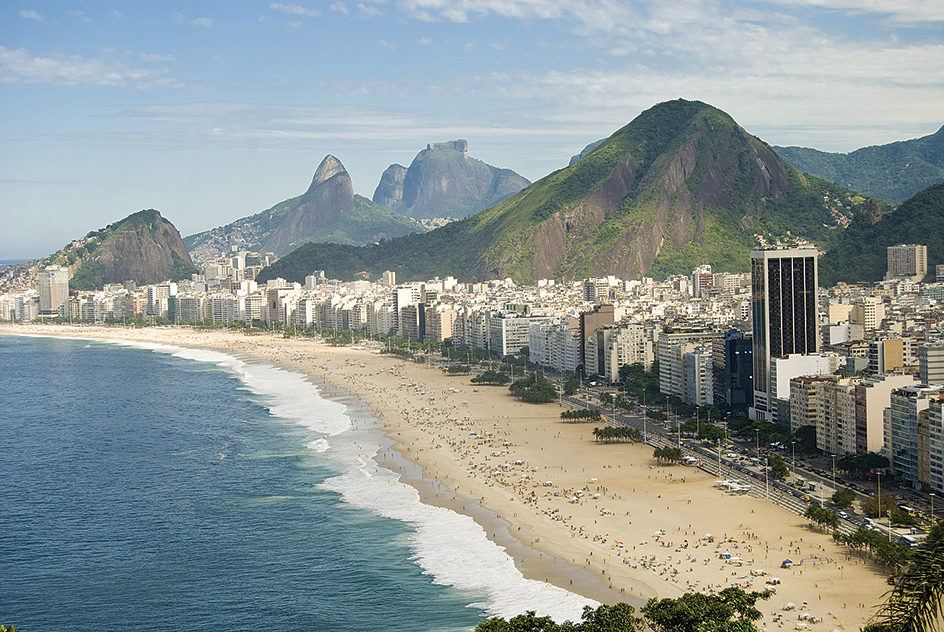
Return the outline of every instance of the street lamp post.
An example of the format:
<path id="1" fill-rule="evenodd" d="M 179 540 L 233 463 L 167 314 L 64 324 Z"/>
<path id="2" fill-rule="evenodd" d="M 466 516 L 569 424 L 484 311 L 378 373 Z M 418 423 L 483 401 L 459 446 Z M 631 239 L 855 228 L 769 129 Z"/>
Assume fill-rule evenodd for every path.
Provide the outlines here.
<path id="1" fill-rule="evenodd" d="M 935 524 L 936 520 L 934 514 L 934 501 L 935 493 L 930 493 L 931 501 L 931 513 L 930 511 L 932 526 Z"/>

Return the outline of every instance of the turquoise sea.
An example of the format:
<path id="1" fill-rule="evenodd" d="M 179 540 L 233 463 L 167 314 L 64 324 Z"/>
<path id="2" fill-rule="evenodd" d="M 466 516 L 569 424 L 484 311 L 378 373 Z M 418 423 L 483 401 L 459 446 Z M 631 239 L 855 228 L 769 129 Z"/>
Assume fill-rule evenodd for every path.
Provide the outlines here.
<path id="1" fill-rule="evenodd" d="M 503 549 L 486 539 L 483 530 L 467 517 L 420 503 L 418 493 L 374 460 L 387 444 L 374 420 L 352 399 L 323 398 L 318 387 L 301 374 L 207 350 L 0 334 L 0 622 L 25 631 L 232 630 L 468 630 L 490 615 L 512 616 L 530 608 L 560 619 L 578 619 L 587 600 L 547 584 L 524 579 Z"/>

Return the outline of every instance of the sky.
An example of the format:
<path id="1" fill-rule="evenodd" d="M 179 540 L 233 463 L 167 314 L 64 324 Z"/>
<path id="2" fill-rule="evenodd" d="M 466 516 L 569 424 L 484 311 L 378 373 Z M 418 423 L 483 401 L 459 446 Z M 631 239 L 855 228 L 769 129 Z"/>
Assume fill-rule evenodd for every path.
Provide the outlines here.
<path id="1" fill-rule="evenodd" d="M 772 145 L 796 145 L 838 152 L 929 135 L 944 125 L 944 3 L 940 0 L 304 0 L 280 2 L 204 1 L 0 0 L 0 260 L 45 257 L 73 240 L 143 209 L 156 208 L 186 236 L 251 215 L 305 192 L 320 161 L 331 153 L 346 166 L 358 194 L 371 198 L 384 169 L 394 162 L 407 166 L 427 143 L 466 138 L 471 156 L 536 180 L 563 166 L 588 143 L 608 136 L 654 104 L 677 98 L 703 101 L 724 110 L 748 131 Z"/>

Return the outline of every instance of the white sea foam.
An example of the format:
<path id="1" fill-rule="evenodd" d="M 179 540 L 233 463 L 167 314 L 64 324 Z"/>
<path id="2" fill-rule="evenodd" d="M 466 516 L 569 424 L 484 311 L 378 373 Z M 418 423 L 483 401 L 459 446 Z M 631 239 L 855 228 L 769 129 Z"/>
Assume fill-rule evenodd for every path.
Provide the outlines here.
<path id="1" fill-rule="evenodd" d="M 483 608 L 492 616 L 511 617 L 534 609 L 539 616 L 549 616 L 560 622 L 566 619 L 580 621 L 584 605 L 597 606 L 596 602 L 544 582 L 526 579 L 503 548 L 489 540 L 483 528 L 471 518 L 447 509 L 423 504 L 416 489 L 400 481 L 399 475 L 377 464 L 381 435 L 375 428 L 357 428 L 344 405 L 321 397 L 316 387 L 304 374 L 261 363 L 248 363 L 234 356 L 212 351 L 134 342 L 134 346 L 170 353 L 182 358 L 215 364 L 235 373 L 251 391 L 264 397 L 272 415 L 303 426 L 318 436 L 304 444 L 315 453 L 322 453 L 339 465 L 344 473 L 326 480 L 321 487 L 338 493 L 350 504 L 411 525 L 415 532 L 409 539 L 414 561 L 438 584 L 449 585 L 484 597 L 484 602 L 468 605 Z"/>

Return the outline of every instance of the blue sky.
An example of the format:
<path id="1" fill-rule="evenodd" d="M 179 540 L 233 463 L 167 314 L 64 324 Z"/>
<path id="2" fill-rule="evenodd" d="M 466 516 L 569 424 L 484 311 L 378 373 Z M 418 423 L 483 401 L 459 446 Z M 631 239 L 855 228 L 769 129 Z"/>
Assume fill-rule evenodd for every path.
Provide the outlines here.
<path id="1" fill-rule="evenodd" d="M 384 169 L 394 161 L 407 165 L 427 143 L 467 138 L 472 156 L 536 180 L 562 166 L 587 143 L 605 137 L 657 102 L 678 98 L 702 100 L 724 110 L 749 131 L 772 145 L 799 145 L 837 152 L 928 135 L 944 125 L 944 3 L 939 0 L 674 0 L 670 1 L 572 0 L 361 0 L 277 2 L 71 1 L 2 0 L 0 8 L 0 259 L 44 257 L 74 239 L 144 208 L 156 208 L 185 235 L 222 225 L 304 192 L 324 155 L 335 154 L 350 172 L 357 193 L 370 198 Z"/>

